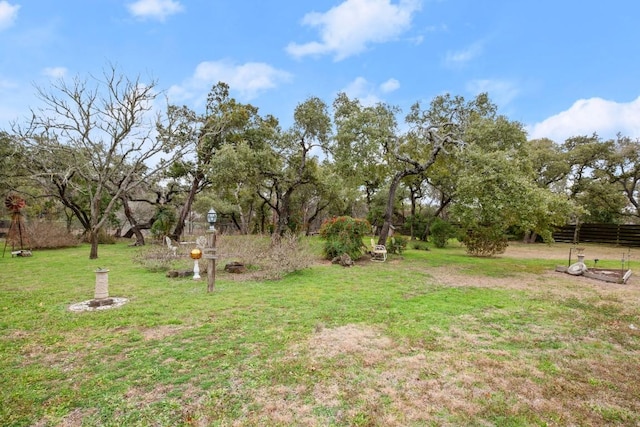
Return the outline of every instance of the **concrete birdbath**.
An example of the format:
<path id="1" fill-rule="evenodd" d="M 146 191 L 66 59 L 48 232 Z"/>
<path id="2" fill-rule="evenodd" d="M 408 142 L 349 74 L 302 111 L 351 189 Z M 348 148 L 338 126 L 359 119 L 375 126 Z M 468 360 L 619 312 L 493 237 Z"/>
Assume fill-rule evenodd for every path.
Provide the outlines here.
<path id="1" fill-rule="evenodd" d="M 109 292 L 108 277 L 109 269 L 103 268 L 99 268 L 95 270 L 96 277 L 95 282 L 94 299 L 81 302 L 81 303 L 72 304 L 69 308 L 70 311 L 86 311 L 101 310 L 120 307 L 129 300 L 125 298 L 109 297 Z"/>

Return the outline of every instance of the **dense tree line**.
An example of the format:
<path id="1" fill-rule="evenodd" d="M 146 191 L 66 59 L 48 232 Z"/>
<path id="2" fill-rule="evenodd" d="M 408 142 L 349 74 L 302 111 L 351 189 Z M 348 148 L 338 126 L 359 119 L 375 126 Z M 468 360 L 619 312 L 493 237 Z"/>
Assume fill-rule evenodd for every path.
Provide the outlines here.
<path id="1" fill-rule="evenodd" d="M 325 218 L 344 215 L 368 219 L 384 244 L 392 226 L 400 226 L 414 238 L 427 239 L 429 224 L 436 218 L 455 223 L 462 231 L 462 238 L 471 253 L 482 254 L 500 252 L 509 234 L 550 240 L 553 227 L 570 221 L 619 223 L 640 221 L 640 142 L 621 135 L 612 140 L 604 140 L 597 135 L 572 137 L 561 143 L 546 139 L 528 140 L 523 125 L 500 115 L 486 93 L 469 100 L 447 94 L 435 97 L 426 107 L 416 102 L 405 116 L 399 108 L 381 103 L 367 106 L 341 92 L 330 105 L 313 96 L 296 105 L 291 126 L 283 130 L 277 117 L 261 115 L 257 107 L 231 98 L 228 85 L 220 82 L 211 89 L 203 113 L 184 106 L 168 105 L 160 115 L 151 114 L 157 98 L 156 83 L 131 80 L 110 67 L 102 77 L 59 82 L 37 91 L 43 105 L 32 111 L 32 119 L 0 133 L 0 192 L 19 192 L 30 200 L 32 213 L 40 217 L 56 217 L 80 224 L 91 246 L 90 258 L 97 258 L 99 231 L 112 224 L 144 243 L 144 229 L 180 240 L 188 222 L 202 217 L 212 205 L 240 233 L 271 233 L 275 244 L 286 232 L 314 232 Z"/>

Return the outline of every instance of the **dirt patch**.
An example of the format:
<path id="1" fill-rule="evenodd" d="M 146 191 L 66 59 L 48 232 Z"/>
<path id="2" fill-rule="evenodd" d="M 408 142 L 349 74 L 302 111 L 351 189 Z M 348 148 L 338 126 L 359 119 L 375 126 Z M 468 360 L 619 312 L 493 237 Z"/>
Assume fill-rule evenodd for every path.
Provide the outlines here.
<path id="1" fill-rule="evenodd" d="M 455 266 L 445 266 L 441 267 L 430 268 L 426 271 L 433 279 L 433 284 L 451 287 L 473 287 L 499 289 L 508 289 L 528 292 L 534 297 L 564 301 L 571 299 L 578 301 L 589 300 L 596 305 L 613 305 L 622 313 L 633 314 L 640 305 L 640 275 L 631 276 L 626 284 L 609 283 L 581 276 L 572 276 L 568 274 L 549 270 L 541 274 L 523 273 L 518 273 L 511 277 L 500 278 L 470 275 Z M 640 317 L 634 323 L 634 327 L 640 327 Z"/>
<path id="2" fill-rule="evenodd" d="M 253 395 L 256 404 L 262 408 L 256 419 L 249 419 L 249 425 L 258 419 L 267 424 L 313 426 L 336 423 L 340 425 L 351 425 L 365 405 L 368 412 L 375 411 L 381 397 L 380 393 L 382 384 L 378 382 L 378 378 L 385 374 L 377 372 L 398 350 L 398 345 L 379 330 L 365 325 L 350 324 L 331 329 L 319 327 L 308 341 L 292 346 L 283 359 L 284 363 L 296 364 L 305 361 L 310 379 L 318 375 L 323 378 L 309 381 L 299 381 L 292 385 L 278 384 L 271 387 L 256 389 Z M 395 425 L 379 413 L 379 421 L 384 420 L 381 425 Z M 347 407 L 343 404 L 345 400 L 354 402 L 353 407 Z"/>
<path id="3" fill-rule="evenodd" d="M 393 342 L 378 331 L 372 328 L 358 325 L 347 325 L 332 329 L 319 328 L 318 332 L 314 336 L 312 341 L 309 345 L 309 349 L 312 357 L 323 357 L 327 358 L 335 357 L 342 354 L 357 354 L 363 356 L 367 359 L 375 359 L 387 349 L 393 347 Z"/>
<path id="4" fill-rule="evenodd" d="M 596 259 L 607 260 L 621 260 L 622 255 L 629 256 L 631 260 L 640 261 L 640 248 L 632 248 L 612 246 L 585 244 L 576 245 L 561 243 L 556 243 L 549 245 L 540 243 L 536 244 L 524 244 L 516 242 L 511 242 L 507 248 L 505 253 L 499 257 L 520 258 L 553 259 L 564 260 L 568 260 L 569 252 L 573 247 L 572 256 L 574 262 L 577 261 L 576 253 L 576 248 L 584 248 L 585 260 L 592 260 Z"/>
<path id="5" fill-rule="evenodd" d="M 122 396 L 130 402 L 135 402 L 137 406 L 142 407 L 165 399 L 167 394 L 172 390 L 172 387 L 167 385 L 158 385 L 151 390 L 139 387 L 132 387 Z"/>
<path id="6" fill-rule="evenodd" d="M 142 330 L 141 333 L 145 341 L 154 340 L 160 340 L 167 337 L 177 334 L 183 331 L 184 327 L 180 326 L 170 325 L 163 325 L 159 326 Z"/>
<path id="7" fill-rule="evenodd" d="M 66 416 L 62 421 L 58 427 L 78 427 L 83 425 L 83 420 L 88 417 L 93 415 L 98 411 L 94 409 L 76 409 Z"/>
<path id="8" fill-rule="evenodd" d="M 433 267 L 426 270 L 435 280 L 437 284 L 455 287 L 480 287 L 503 288 L 523 290 L 533 290 L 545 288 L 545 291 L 552 291 L 566 288 L 570 290 L 577 286 L 582 289 L 607 292 L 612 291 L 618 291 L 631 294 L 640 292 L 640 275 L 631 276 L 626 284 L 609 283 L 580 276 L 573 276 L 551 270 L 539 274 L 527 273 L 517 273 L 509 277 L 474 276 L 467 274 L 460 268 L 453 266 L 445 266 L 443 267 Z M 543 285 L 550 285 L 554 284 L 547 289 Z"/>
<path id="9" fill-rule="evenodd" d="M 636 307 L 640 304 L 640 272 L 633 273 L 626 284 L 609 283 L 582 276 L 573 276 L 550 269 L 540 274 L 518 272 L 508 277 L 494 277 L 475 275 L 470 274 L 462 269 L 452 265 L 440 267 L 432 267 L 422 270 L 432 276 L 434 284 L 455 287 L 473 287 L 507 289 L 519 290 L 564 298 L 583 298 L 587 295 L 607 299 L 615 299 Z M 538 244 L 526 244 L 514 243 L 508 247 L 506 253 L 500 256 L 515 259 L 554 259 L 559 260 L 558 266 L 568 264 L 569 249 L 575 246 L 567 244 L 556 244 L 552 245 Z M 627 248 L 583 245 L 587 261 L 592 265 L 594 259 L 606 260 L 621 259 L 622 254 L 634 261 L 640 260 L 640 248 Z M 574 251 L 573 262 L 577 261 Z"/>
<path id="10" fill-rule="evenodd" d="M 81 409 L 79 408 L 72 411 L 63 418 L 57 425 L 57 427 L 80 427 L 84 425 L 84 420 L 89 417 L 95 415 L 98 411 L 95 409 Z M 53 425 L 50 419 L 45 418 L 36 423 L 31 427 L 43 427 Z"/>

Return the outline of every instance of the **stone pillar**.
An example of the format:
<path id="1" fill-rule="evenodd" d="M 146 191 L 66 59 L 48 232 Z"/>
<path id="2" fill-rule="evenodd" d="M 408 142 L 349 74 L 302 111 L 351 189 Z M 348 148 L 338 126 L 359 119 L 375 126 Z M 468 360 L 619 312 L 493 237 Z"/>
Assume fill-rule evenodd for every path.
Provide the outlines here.
<path id="1" fill-rule="evenodd" d="M 95 269 L 96 277 L 96 281 L 95 288 L 94 299 L 104 299 L 108 298 L 109 294 L 108 283 L 108 275 L 109 269 Z"/>
<path id="2" fill-rule="evenodd" d="M 199 260 L 195 258 L 194 263 L 193 276 L 193 280 L 200 280 L 201 278 L 200 273 Z"/>

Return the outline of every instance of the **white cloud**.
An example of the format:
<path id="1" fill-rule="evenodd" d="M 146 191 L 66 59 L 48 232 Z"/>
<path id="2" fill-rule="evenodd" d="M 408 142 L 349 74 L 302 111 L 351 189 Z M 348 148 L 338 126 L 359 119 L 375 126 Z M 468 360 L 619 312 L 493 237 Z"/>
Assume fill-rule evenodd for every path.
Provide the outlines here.
<path id="1" fill-rule="evenodd" d="M 208 61 L 198 64 L 192 77 L 186 80 L 183 84 L 172 86 L 169 90 L 169 98 L 171 102 L 200 99 L 208 93 L 212 86 L 220 82 L 228 83 L 231 91 L 239 92 L 241 98 L 248 100 L 255 98 L 264 91 L 275 88 L 281 84 L 290 81 L 292 77 L 290 73 L 276 69 L 265 63 L 250 62 L 243 64 L 238 64 L 225 60 L 219 61 Z"/>
<path id="2" fill-rule="evenodd" d="M 496 103 L 499 108 L 502 108 L 506 106 L 519 94 L 520 90 L 515 83 L 505 80 L 478 79 L 472 81 L 467 84 L 467 90 L 471 92 L 475 95 L 485 92 L 488 94 L 492 102 Z"/>
<path id="3" fill-rule="evenodd" d="M 575 136 L 597 134 L 604 138 L 612 138 L 619 132 L 632 138 L 640 138 L 640 96 L 636 99 L 627 103 L 620 103 L 599 98 L 582 99 L 577 101 L 568 109 L 544 120 L 528 127 L 529 138 L 534 139 L 546 137 L 558 142 L 562 142 L 568 138 Z"/>
<path id="4" fill-rule="evenodd" d="M 397 80 L 392 78 L 380 85 L 380 90 L 384 93 L 389 93 L 399 89 L 401 83 Z"/>
<path id="5" fill-rule="evenodd" d="M 462 50 L 454 52 L 447 52 L 445 59 L 445 65 L 452 67 L 458 67 L 466 65 L 467 63 L 476 58 L 482 54 L 484 50 L 484 42 L 479 41 L 472 44 L 466 48 Z"/>
<path id="6" fill-rule="evenodd" d="M 42 74 L 48 77 L 58 79 L 62 78 L 66 75 L 68 70 L 64 67 L 48 67 L 42 70 Z"/>
<path id="7" fill-rule="evenodd" d="M 369 44 L 386 42 L 396 38 L 410 27 L 413 14 L 421 8 L 421 0 L 400 0 L 398 4 L 392 4 L 390 0 L 346 0 L 325 13 L 311 12 L 304 16 L 302 24 L 319 29 L 320 41 L 315 41 L 303 44 L 291 43 L 286 48 L 287 52 L 295 57 L 301 57 L 309 55 L 318 55 L 333 54 L 336 61 L 341 60 L 364 51 Z"/>
<path id="8" fill-rule="evenodd" d="M 381 101 L 375 94 L 375 86 L 362 77 L 357 77 L 354 81 L 350 82 L 342 91 L 343 92 L 353 99 L 358 99 L 362 105 L 371 106 Z"/>
<path id="9" fill-rule="evenodd" d="M 167 0 L 140 0 L 128 4 L 127 7 L 130 13 L 135 17 L 144 19 L 149 18 L 156 19 L 160 21 L 164 21 L 169 16 L 183 11 L 184 7 L 179 1 Z"/>
<path id="10" fill-rule="evenodd" d="M 8 28 L 12 26 L 17 18 L 18 12 L 21 6 L 19 5 L 13 5 L 8 2 L 3 0 L 4 1 L 0 1 L 0 31 Z"/>
<path id="11" fill-rule="evenodd" d="M 382 101 L 379 95 L 380 93 L 384 94 L 392 92 L 396 90 L 401 86 L 398 80 L 392 78 L 378 86 L 368 81 L 363 77 L 358 77 L 347 85 L 342 91 L 347 94 L 350 98 L 359 100 L 362 105 L 367 106 L 372 106 Z"/>

